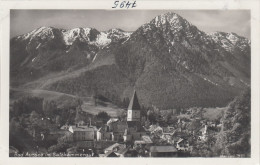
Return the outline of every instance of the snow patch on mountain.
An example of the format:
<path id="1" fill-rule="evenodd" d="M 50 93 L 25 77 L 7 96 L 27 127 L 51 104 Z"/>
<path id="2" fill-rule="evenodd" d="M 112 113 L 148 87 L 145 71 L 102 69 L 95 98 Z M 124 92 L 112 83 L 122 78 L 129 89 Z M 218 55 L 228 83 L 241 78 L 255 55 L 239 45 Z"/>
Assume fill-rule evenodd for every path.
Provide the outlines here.
<path id="1" fill-rule="evenodd" d="M 33 63 L 36 58 L 35 56 L 32 60 Z"/>
<path id="2" fill-rule="evenodd" d="M 250 87 L 250 85 L 241 79 L 240 78 L 240 82 L 241 82 L 247 86 L 248 87 Z"/>
<path id="3" fill-rule="evenodd" d="M 206 82 L 207 81 L 212 84 L 218 86 L 218 84 L 212 81 L 205 77 L 203 78 Z"/>
<path id="4" fill-rule="evenodd" d="M 181 17 L 174 13 L 165 13 L 167 14 L 163 14 L 155 17 L 154 22 L 155 26 L 158 27 L 159 27 L 167 22 L 171 25 L 176 25 L 180 22 L 179 19 Z"/>
<path id="5" fill-rule="evenodd" d="M 234 33 L 216 32 L 212 32 L 207 34 L 215 43 L 220 45 L 222 47 L 227 51 L 231 52 L 235 49 L 237 48 L 243 51 L 250 45 L 250 41 L 249 40 Z"/>
<path id="6" fill-rule="evenodd" d="M 101 46 L 105 46 L 109 44 L 110 42 L 111 44 L 111 39 L 108 38 L 108 34 L 103 32 L 101 32 L 97 37 L 96 41 L 93 43 L 96 43 L 96 45 Z"/>
<path id="7" fill-rule="evenodd" d="M 92 61 L 93 62 L 94 62 L 97 56 L 97 55 L 96 53 Z"/>
<path id="8" fill-rule="evenodd" d="M 30 37 L 31 39 L 32 41 L 32 39 L 37 37 L 43 40 L 50 38 L 54 38 L 54 35 L 52 30 L 54 30 L 50 27 L 41 27 L 31 32 L 26 35 L 26 38 Z"/>
<path id="9" fill-rule="evenodd" d="M 37 50 L 41 45 L 41 44 L 40 42 L 36 48 Z"/>
<path id="10" fill-rule="evenodd" d="M 88 35 L 90 32 L 91 28 L 73 28 L 75 29 L 66 30 L 62 30 L 63 37 L 64 41 L 66 44 L 67 45 L 72 45 L 73 42 L 77 39 L 78 39 L 83 42 L 85 42 L 89 41 L 89 39 Z"/>

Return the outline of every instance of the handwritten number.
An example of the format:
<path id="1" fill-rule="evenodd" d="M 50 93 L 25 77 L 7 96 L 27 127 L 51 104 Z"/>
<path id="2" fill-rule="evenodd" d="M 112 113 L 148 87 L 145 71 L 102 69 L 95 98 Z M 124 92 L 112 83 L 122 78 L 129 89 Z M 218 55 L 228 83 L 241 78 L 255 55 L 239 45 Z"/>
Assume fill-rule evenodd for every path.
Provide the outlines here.
<path id="1" fill-rule="evenodd" d="M 119 1 L 115 1 L 114 3 L 115 7 L 114 5 L 112 8 L 116 8 L 118 5 Z"/>
<path id="2" fill-rule="evenodd" d="M 124 1 L 120 4 L 120 8 L 123 8 L 124 6 L 125 1 Z"/>
<path id="3" fill-rule="evenodd" d="M 132 6 L 132 8 L 135 8 L 136 6 L 136 2 L 135 0 Z"/>
<path id="4" fill-rule="evenodd" d="M 136 1 L 132 2 L 128 1 L 124 1 L 120 2 L 121 1 L 115 1 L 114 4 L 115 5 L 111 8 L 117 8 L 118 7 L 123 8 L 127 8 L 127 9 L 131 8 L 135 8 L 137 5 L 136 6 Z"/>
<path id="5" fill-rule="evenodd" d="M 130 6 L 132 4 L 128 1 L 126 4 L 126 5 L 127 10 Z"/>

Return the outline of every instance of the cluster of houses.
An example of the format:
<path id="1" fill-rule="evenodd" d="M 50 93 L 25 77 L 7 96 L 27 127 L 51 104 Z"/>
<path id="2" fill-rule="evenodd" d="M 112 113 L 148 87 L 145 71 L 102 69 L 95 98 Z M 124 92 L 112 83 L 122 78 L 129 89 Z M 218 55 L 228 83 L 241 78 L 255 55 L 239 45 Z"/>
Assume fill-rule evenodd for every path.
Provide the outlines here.
<path id="1" fill-rule="evenodd" d="M 158 125 L 152 125 L 148 128 L 143 127 L 140 122 L 141 116 L 141 108 L 137 96 L 135 91 L 130 101 L 127 112 L 127 120 L 121 120 L 118 118 L 110 118 L 107 123 L 99 128 L 90 124 L 86 125 L 83 123 L 79 123 L 75 125 L 71 126 L 64 126 L 60 129 L 66 132 L 62 138 L 66 142 L 76 142 L 85 141 L 104 142 L 114 142 L 113 144 L 105 148 L 103 148 L 103 152 L 100 152 L 99 156 L 104 157 L 133 157 L 138 156 L 138 148 L 143 150 L 145 155 L 152 157 L 171 157 L 178 156 L 178 152 L 188 152 L 193 148 L 189 144 L 188 140 L 184 138 L 179 135 L 179 131 L 172 127 L 161 127 Z M 151 136 L 157 135 L 161 139 L 167 142 L 166 144 L 159 145 L 151 140 Z M 205 126 L 200 137 L 199 136 L 200 140 L 207 140 L 207 126 Z"/>

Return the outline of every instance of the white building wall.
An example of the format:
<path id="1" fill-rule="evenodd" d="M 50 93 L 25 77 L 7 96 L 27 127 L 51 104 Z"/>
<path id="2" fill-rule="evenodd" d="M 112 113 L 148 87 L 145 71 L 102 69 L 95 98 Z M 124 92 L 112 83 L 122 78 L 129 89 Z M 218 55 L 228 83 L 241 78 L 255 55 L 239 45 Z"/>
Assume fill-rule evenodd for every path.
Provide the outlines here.
<path id="1" fill-rule="evenodd" d="M 127 121 L 139 121 L 140 119 L 140 110 L 128 110 L 127 117 Z"/>

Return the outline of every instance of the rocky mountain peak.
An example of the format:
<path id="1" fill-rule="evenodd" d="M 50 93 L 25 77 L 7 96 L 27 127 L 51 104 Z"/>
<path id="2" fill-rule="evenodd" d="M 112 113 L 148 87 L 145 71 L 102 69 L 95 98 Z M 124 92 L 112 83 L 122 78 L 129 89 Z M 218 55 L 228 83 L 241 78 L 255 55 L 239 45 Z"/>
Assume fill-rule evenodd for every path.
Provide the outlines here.
<path id="1" fill-rule="evenodd" d="M 23 35 L 21 35 L 15 38 L 17 40 L 25 40 L 35 38 L 39 38 L 43 40 L 47 38 L 54 38 L 53 28 L 54 29 L 56 29 L 52 27 L 48 27 L 42 26 L 44 27 L 40 27 L 34 30 Z"/>
<path id="2" fill-rule="evenodd" d="M 86 95 L 90 95 L 95 87 L 99 88 L 99 94 L 114 101 L 118 101 L 130 96 L 128 93 L 134 86 L 138 91 L 138 95 L 141 102 L 145 105 L 150 105 L 151 103 L 160 108 L 172 108 L 183 106 L 187 107 L 194 106 L 220 106 L 224 105 L 232 99 L 244 88 L 250 86 L 250 41 L 234 33 L 216 32 L 211 34 L 207 34 L 199 29 L 177 14 L 170 12 L 158 16 L 140 27 L 133 33 L 128 32 L 118 29 L 112 29 L 101 32 L 93 28 L 76 28 L 67 30 L 49 27 L 42 27 L 13 39 L 10 44 L 10 51 L 11 81 L 16 84 L 22 84 L 33 86 L 30 81 L 35 81 L 35 86 L 46 89 L 71 94 Z M 58 78 L 38 85 L 39 79 L 45 76 L 47 81 L 48 76 L 56 73 Z M 59 77 L 64 71 L 69 72 L 66 75 Z"/>
<path id="3" fill-rule="evenodd" d="M 167 23 L 169 23 L 171 25 L 182 22 L 183 20 L 184 19 L 177 14 L 172 12 L 170 12 L 168 13 L 162 14 L 155 17 L 151 22 L 152 23 L 153 23 L 158 27 Z"/>
<path id="4" fill-rule="evenodd" d="M 162 14 L 155 17 L 150 23 L 150 24 L 154 24 L 157 28 L 164 28 L 166 27 L 171 30 L 177 32 L 181 30 L 182 29 L 190 29 L 190 26 L 193 26 L 187 20 L 183 18 L 179 15 L 175 13 L 171 12 L 167 12 L 169 13 Z"/>
<path id="5" fill-rule="evenodd" d="M 240 49 L 242 52 L 247 51 L 248 51 L 250 44 L 250 40 L 247 39 L 247 38 L 240 36 L 233 32 L 229 33 L 225 32 L 211 32 L 213 33 L 208 33 L 208 36 L 212 39 L 213 39 L 215 43 L 220 44 L 220 46 L 224 48 L 224 49 L 228 51 L 232 51 L 236 48 Z"/>

